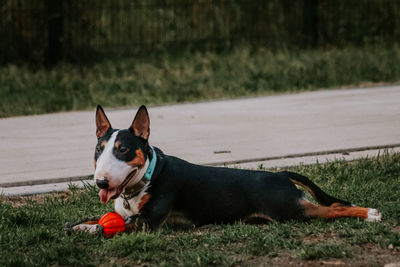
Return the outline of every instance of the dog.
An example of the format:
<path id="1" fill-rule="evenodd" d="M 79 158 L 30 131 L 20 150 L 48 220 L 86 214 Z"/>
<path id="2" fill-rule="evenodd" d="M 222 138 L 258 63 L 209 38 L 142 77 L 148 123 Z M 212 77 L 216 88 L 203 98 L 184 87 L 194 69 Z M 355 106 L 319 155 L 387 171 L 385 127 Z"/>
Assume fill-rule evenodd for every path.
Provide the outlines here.
<path id="1" fill-rule="evenodd" d="M 95 170 L 94 177 L 96 184 L 100 189 L 99 195 L 101 202 L 106 203 L 114 199 L 114 210 L 126 220 L 126 228 L 128 232 L 144 226 L 148 229 L 156 229 L 166 223 L 182 223 L 198 226 L 219 223 L 230 223 L 236 221 L 250 222 L 255 221 L 260 222 L 309 219 L 318 217 L 328 219 L 344 217 L 356 217 L 377 222 L 381 220 L 382 215 L 377 209 L 357 207 L 349 202 L 330 196 L 308 178 L 299 174 L 286 171 L 274 173 L 272 172 L 203 166 L 193 164 L 173 156 L 166 155 L 160 149 L 149 145 L 150 123 L 148 112 L 144 105 L 139 108 L 130 127 L 122 130 L 113 129 L 102 107 L 98 105 L 96 113 L 96 135 L 98 140 L 95 150 L 94 162 Z M 94 232 L 98 231 L 97 219 L 74 225 L 73 229 Z M 320 205 L 314 204 L 307 199 L 305 193 L 296 186 L 304 187 Z"/>

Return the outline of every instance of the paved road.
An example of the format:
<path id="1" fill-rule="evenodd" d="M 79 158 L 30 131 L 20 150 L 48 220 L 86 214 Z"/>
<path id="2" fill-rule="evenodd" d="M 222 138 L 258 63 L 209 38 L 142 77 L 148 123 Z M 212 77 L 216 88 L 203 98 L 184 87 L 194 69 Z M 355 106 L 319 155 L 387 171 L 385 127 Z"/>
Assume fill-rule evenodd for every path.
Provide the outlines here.
<path id="1" fill-rule="evenodd" d="M 303 155 L 310 156 L 328 151 L 339 153 L 343 150 L 355 151 L 386 146 L 400 147 L 400 85 L 386 87 L 308 92 L 295 94 L 211 102 L 153 107 L 149 108 L 151 123 L 150 143 L 159 147 L 166 153 L 178 156 L 195 163 L 218 165 L 228 163 L 272 160 L 287 156 L 295 158 Z M 60 178 L 83 177 L 93 174 L 93 152 L 96 141 L 95 134 L 94 111 L 89 112 L 72 112 L 23 117 L 0 119 L 0 187 L 55 181 L 61 181 Z M 105 110 L 114 128 L 125 128 L 130 125 L 137 109 Z"/>

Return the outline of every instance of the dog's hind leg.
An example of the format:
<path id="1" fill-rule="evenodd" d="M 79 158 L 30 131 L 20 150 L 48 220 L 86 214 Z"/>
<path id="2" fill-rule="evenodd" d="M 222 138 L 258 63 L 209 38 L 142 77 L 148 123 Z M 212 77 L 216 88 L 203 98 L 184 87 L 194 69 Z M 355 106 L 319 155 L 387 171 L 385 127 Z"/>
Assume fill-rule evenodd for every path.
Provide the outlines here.
<path id="1" fill-rule="evenodd" d="M 355 217 L 363 219 L 367 221 L 372 221 L 377 222 L 381 221 L 382 215 L 378 210 L 370 208 L 357 207 L 349 206 L 345 206 L 339 203 L 335 203 L 329 206 L 323 206 L 314 204 L 306 200 L 301 200 L 300 204 L 303 208 L 305 217 L 311 218 L 314 217 L 321 217 L 327 219 L 331 219 L 345 217 Z"/>

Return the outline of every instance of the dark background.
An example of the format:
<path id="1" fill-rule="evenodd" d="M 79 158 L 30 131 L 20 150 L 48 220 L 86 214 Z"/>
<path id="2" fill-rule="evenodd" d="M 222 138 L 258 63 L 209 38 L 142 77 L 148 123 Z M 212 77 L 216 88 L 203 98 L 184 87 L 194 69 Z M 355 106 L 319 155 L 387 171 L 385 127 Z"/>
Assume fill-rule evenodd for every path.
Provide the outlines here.
<path id="1" fill-rule="evenodd" d="M 178 52 L 184 50 L 212 50 L 217 52 L 231 49 L 239 44 L 245 44 L 252 48 L 264 47 L 269 50 L 296 49 L 323 49 L 370 46 L 391 46 L 400 43 L 400 1 L 392 0 L 355 0 L 349 1 L 327 0 L 197 0 L 102 0 L 0 0 L 0 64 L 11 63 L 26 63 L 42 65 L 51 65 L 60 61 L 66 61 L 74 63 L 88 63 L 108 59 L 144 54 L 164 52 Z"/>

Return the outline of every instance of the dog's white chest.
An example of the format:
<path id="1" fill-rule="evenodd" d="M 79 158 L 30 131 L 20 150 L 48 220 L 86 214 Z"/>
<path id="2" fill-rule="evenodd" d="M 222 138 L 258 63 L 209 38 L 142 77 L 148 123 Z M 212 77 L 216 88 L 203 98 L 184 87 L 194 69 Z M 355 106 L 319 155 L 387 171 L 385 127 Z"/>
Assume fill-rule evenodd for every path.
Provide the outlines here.
<path id="1" fill-rule="evenodd" d="M 123 196 L 118 197 L 115 201 L 114 207 L 115 211 L 125 219 L 132 216 L 137 215 L 141 212 L 140 211 L 149 199 L 149 195 L 146 191 L 147 187 L 145 187 L 138 195 L 132 198 L 128 199 L 123 198 Z"/>

